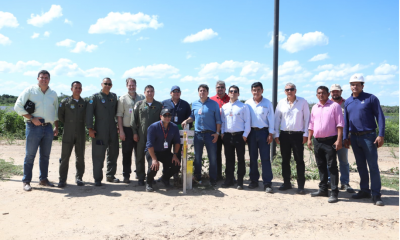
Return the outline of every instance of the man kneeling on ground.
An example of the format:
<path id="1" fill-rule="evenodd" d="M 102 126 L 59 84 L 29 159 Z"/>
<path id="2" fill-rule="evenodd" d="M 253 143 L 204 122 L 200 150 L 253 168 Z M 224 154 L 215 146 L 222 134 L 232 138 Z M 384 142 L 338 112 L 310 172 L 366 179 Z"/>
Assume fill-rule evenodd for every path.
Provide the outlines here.
<path id="1" fill-rule="evenodd" d="M 177 156 L 177 152 L 171 153 L 172 144 L 175 144 L 174 148 L 176 152 L 180 149 L 180 134 L 177 125 L 171 122 L 171 113 L 169 109 L 163 108 L 160 115 L 161 120 L 150 125 L 147 131 L 147 140 L 145 152 L 148 165 L 146 192 L 154 192 L 152 184 L 159 168 L 159 162 L 162 162 L 164 170 L 161 180 L 167 189 L 171 187 L 169 181 L 171 177 L 180 170 L 180 162 Z"/>

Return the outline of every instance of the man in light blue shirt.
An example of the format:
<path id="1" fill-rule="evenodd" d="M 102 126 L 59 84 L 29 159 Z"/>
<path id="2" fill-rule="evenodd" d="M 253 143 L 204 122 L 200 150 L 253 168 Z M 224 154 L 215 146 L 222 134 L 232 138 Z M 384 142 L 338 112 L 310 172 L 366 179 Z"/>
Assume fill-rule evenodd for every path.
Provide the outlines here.
<path id="1" fill-rule="evenodd" d="M 200 99 L 192 103 L 192 113 L 189 118 L 182 122 L 182 127 L 185 128 L 186 124 L 195 121 L 195 134 L 194 138 L 195 158 L 194 164 L 195 168 L 194 175 L 197 182 L 201 183 L 202 156 L 204 145 L 206 146 L 209 162 L 209 173 L 211 186 L 216 187 L 217 173 L 217 142 L 221 126 L 221 119 L 219 105 L 214 101 L 208 98 L 209 90 L 208 86 L 206 84 L 202 84 L 198 87 L 198 91 Z"/>
<path id="2" fill-rule="evenodd" d="M 26 153 L 24 163 L 23 189 L 26 191 L 30 191 L 33 189 L 30 185 L 34 160 L 39 146 L 40 149 L 39 168 L 40 168 L 39 185 L 54 187 L 54 185 L 48 181 L 48 175 L 49 157 L 50 155 L 53 137 L 58 135 L 58 98 L 56 92 L 50 89 L 49 85 L 50 79 L 50 72 L 43 70 L 38 73 L 38 85 L 34 85 L 27 88 L 21 93 L 16 102 L 14 109 L 21 116 L 23 116 L 26 123 Z M 31 115 L 25 110 L 24 105 L 29 100 L 35 104 L 35 109 Z M 51 127 L 54 123 L 54 128 Z"/>
<path id="3" fill-rule="evenodd" d="M 245 159 L 245 145 L 250 129 L 251 122 L 249 109 L 247 105 L 238 100 L 239 92 L 239 88 L 233 84 L 229 89 L 229 93 L 230 101 L 222 106 L 221 111 L 221 119 L 222 123 L 221 130 L 221 138 L 224 144 L 226 164 L 225 175 L 226 173 L 226 180 L 221 186 L 225 188 L 232 186 L 234 183 L 235 155 L 235 149 L 238 158 L 237 181 L 238 184 L 237 189 L 242 191 L 243 187 L 243 178 L 246 172 Z"/>
<path id="4" fill-rule="evenodd" d="M 251 189 L 258 187 L 258 182 L 260 175 L 258 169 L 258 152 L 259 150 L 262 166 L 262 176 L 265 192 L 272 193 L 272 181 L 273 177 L 270 159 L 270 144 L 273 140 L 274 128 L 274 113 L 272 103 L 267 99 L 262 97 L 263 90 L 263 86 L 261 82 L 254 82 L 251 87 L 253 97 L 245 102 L 249 107 L 251 118 L 251 130 L 248 138 L 248 142 L 250 159 L 250 178 L 251 182 L 248 187 Z"/>

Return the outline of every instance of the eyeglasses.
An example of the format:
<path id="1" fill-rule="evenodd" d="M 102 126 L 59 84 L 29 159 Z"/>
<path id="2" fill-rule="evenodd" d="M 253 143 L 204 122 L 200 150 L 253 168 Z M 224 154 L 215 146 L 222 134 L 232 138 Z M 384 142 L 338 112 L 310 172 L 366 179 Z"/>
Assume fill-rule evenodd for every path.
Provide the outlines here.
<path id="1" fill-rule="evenodd" d="M 182 91 L 178 90 L 174 90 L 171 92 L 176 93 L 180 93 Z"/>
<path id="2" fill-rule="evenodd" d="M 219 86 L 215 88 L 219 89 L 225 89 L 225 87 L 223 86 Z"/>
<path id="3" fill-rule="evenodd" d="M 238 91 L 236 90 L 231 90 L 228 92 L 233 93 L 238 93 Z"/>
<path id="4" fill-rule="evenodd" d="M 102 83 L 106 86 L 112 86 L 112 83 Z"/>
<path id="5" fill-rule="evenodd" d="M 292 91 L 292 92 L 296 90 L 295 88 L 289 88 L 284 90 L 287 92 Z"/>
<path id="6" fill-rule="evenodd" d="M 166 114 L 164 115 L 163 116 L 163 117 L 170 118 L 171 118 L 171 115 L 170 114 Z"/>

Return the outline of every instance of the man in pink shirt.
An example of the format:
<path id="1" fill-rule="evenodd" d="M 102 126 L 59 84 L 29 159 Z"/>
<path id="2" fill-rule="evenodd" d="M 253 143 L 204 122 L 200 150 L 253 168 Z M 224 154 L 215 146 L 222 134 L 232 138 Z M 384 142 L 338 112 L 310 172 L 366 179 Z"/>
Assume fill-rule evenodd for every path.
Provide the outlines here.
<path id="1" fill-rule="evenodd" d="M 333 203 L 338 201 L 338 191 L 339 193 L 338 184 L 338 169 L 336 157 L 337 151 L 342 148 L 342 143 L 344 120 L 342 110 L 339 104 L 330 100 L 329 99 L 329 89 L 323 85 L 317 88 L 317 98 L 319 99 L 319 103 L 315 104 L 312 109 L 309 124 L 308 148 L 311 149 L 314 143 L 314 153 L 320 176 L 319 191 L 311 193 L 311 197 L 320 196 L 324 196 L 328 197 L 328 169 L 329 169 L 331 181 L 331 195 L 328 200 L 329 203 Z M 311 140 L 314 135 L 313 144 Z"/>

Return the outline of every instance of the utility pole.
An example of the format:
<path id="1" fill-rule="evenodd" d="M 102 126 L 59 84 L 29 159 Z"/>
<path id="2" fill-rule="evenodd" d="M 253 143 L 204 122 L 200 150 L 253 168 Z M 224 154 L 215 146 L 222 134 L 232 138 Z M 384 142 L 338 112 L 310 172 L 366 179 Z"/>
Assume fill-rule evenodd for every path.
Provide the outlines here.
<path id="1" fill-rule="evenodd" d="M 272 91 L 273 93 L 272 98 L 272 102 L 274 110 L 275 111 L 277 104 L 277 97 L 278 77 L 278 55 L 279 35 L 279 0 L 275 0 L 274 15 L 274 33 L 273 40 L 274 38 L 273 45 L 273 86 Z M 276 154 L 276 144 L 274 140 L 272 142 L 271 156 L 271 160 L 272 162 L 273 158 Z"/>

